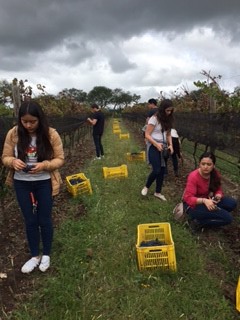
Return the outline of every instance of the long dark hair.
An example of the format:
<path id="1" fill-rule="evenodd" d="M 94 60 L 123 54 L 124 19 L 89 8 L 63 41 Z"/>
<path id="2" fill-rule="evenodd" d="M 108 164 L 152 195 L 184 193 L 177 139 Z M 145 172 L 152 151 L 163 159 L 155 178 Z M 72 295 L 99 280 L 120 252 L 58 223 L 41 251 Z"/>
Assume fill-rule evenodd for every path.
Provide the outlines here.
<path id="1" fill-rule="evenodd" d="M 210 174 L 209 191 L 215 193 L 221 185 L 221 181 L 220 177 L 217 173 L 216 169 L 214 167 Z M 211 152 L 209 152 L 207 151 L 202 154 L 199 159 L 199 164 L 203 158 L 210 158 L 215 166 L 216 160 L 216 159 L 215 155 Z"/>
<path id="2" fill-rule="evenodd" d="M 53 150 L 52 146 L 50 142 L 49 131 L 49 127 L 47 119 L 41 107 L 38 103 L 34 101 L 28 102 L 23 102 L 20 107 L 18 115 L 18 124 L 17 128 L 18 134 L 18 141 L 17 146 L 18 152 L 18 156 L 22 161 L 26 161 L 26 151 L 29 146 L 31 142 L 31 137 L 27 131 L 22 124 L 21 119 L 24 116 L 28 114 L 34 117 L 38 118 L 39 123 L 35 133 L 36 133 L 36 137 L 37 153 L 38 161 L 40 162 L 44 160 L 50 160 L 53 156 Z"/>
<path id="3" fill-rule="evenodd" d="M 173 111 L 167 115 L 165 111 L 167 108 L 171 108 L 173 107 L 173 103 L 172 100 L 168 99 L 165 99 L 161 101 L 160 105 L 156 114 L 158 121 L 161 124 L 163 132 L 164 131 L 169 131 L 173 126 L 173 119 L 174 121 L 173 115 Z"/>

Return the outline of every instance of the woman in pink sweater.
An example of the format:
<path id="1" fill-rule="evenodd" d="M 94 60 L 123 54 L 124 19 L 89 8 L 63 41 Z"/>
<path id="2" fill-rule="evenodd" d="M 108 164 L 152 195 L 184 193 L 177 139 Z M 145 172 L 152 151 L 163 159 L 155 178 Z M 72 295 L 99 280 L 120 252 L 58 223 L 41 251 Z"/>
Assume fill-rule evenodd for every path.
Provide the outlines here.
<path id="1" fill-rule="evenodd" d="M 199 228 L 207 226 L 221 226 L 229 224 L 232 222 L 232 215 L 229 213 L 236 208 L 237 204 L 236 200 L 230 197 L 224 196 L 221 184 L 221 178 L 219 173 L 215 168 L 216 156 L 210 152 L 204 152 L 199 159 L 199 168 L 191 172 L 188 176 L 186 185 L 183 196 L 184 205 L 190 220 L 197 224 Z"/>

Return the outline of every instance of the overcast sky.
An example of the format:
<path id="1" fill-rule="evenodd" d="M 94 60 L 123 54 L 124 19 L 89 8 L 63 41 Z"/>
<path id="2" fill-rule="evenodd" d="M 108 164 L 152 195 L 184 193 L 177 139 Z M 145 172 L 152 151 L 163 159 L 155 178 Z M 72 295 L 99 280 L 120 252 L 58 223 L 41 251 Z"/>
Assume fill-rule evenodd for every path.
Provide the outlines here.
<path id="1" fill-rule="evenodd" d="M 236 86 L 240 85 L 240 0 L 54 0 L 0 0 L 0 80 L 7 79 L 10 83 L 13 78 L 27 79 L 37 94 L 36 85 L 39 83 L 45 86 L 48 94 L 56 94 L 65 88 L 76 88 L 88 92 L 95 86 L 105 86 L 112 89 L 118 88 L 141 95 L 141 102 L 153 97 L 157 98 L 161 90 L 166 96 L 175 91 L 182 92 L 182 88 L 195 89 L 193 81 L 207 79 L 200 74 L 202 70 L 209 71 L 214 77 L 221 74 L 222 78 L 219 82 L 221 88 L 231 92 Z"/>

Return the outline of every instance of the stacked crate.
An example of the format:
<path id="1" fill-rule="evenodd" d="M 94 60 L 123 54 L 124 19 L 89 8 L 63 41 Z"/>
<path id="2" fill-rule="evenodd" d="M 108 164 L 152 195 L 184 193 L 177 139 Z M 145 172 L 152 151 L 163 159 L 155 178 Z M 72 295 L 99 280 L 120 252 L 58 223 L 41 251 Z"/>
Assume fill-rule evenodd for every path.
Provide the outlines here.
<path id="1" fill-rule="evenodd" d="M 116 134 L 121 134 L 121 131 L 120 126 L 118 122 L 114 121 L 113 124 L 113 133 Z"/>

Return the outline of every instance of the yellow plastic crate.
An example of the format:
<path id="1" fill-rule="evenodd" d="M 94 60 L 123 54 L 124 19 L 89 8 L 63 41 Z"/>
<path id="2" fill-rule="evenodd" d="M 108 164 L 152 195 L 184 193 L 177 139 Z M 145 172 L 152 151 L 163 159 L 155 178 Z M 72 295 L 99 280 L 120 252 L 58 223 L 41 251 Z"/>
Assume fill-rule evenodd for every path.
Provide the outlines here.
<path id="1" fill-rule="evenodd" d="M 129 139 L 130 136 L 129 133 L 120 133 L 119 136 L 120 139 Z"/>
<path id="2" fill-rule="evenodd" d="M 128 153 L 126 154 L 127 158 L 127 160 L 132 161 L 146 161 L 146 155 L 145 151 L 140 151 L 142 152 L 134 153 Z"/>
<path id="3" fill-rule="evenodd" d="M 115 133 L 115 131 L 119 131 L 119 129 L 121 133 L 121 128 L 118 126 L 113 126 L 113 133 Z"/>
<path id="4" fill-rule="evenodd" d="M 66 177 L 67 190 L 74 196 L 77 196 L 78 194 L 87 193 L 92 194 L 92 189 L 90 181 L 84 174 L 85 173 L 80 173 L 76 174 L 69 176 Z"/>
<path id="5" fill-rule="evenodd" d="M 127 165 L 122 165 L 118 167 L 103 167 L 103 174 L 104 178 L 115 178 L 128 177 L 128 172 Z"/>
<path id="6" fill-rule="evenodd" d="M 144 270 L 161 269 L 165 271 L 169 270 L 174 271 L 177 269 L 176 264 L 175 248 L 171 232 L 171 227 L 169 223 L 152 223 L 150 224 L 142 224 L 138 225 L 137 230 L 137 242 L 136 246 L 138 267 L 140 271 Z M 154 241 L 163 243 L 163 245 L 141 246 L 141 242 L 147 242 L 150 241 Z"/>
<path id="7" fill-rule="evenodd" d="M 113 133 L 116 134 L 120 134 L 121 133 L 121 129 L 120 128 L 118 129 L 113 129 Z"/>
<path id="8" fill-rule="evenodd" d="M 239 275 L 238 282 L 236 290 L 236 308 L 240 313 L 240 277 Z"/>

